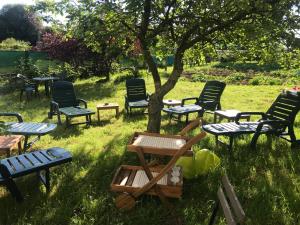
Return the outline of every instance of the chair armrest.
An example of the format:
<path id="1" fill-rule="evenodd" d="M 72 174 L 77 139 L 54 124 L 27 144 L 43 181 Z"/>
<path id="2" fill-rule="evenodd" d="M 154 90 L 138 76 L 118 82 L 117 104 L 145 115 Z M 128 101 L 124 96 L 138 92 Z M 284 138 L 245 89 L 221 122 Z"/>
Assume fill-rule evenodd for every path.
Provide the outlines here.
<path id="1" fill-rule="evenodd" d="M 239 121 L 242 116 L 249 115 L 258 115 L 262 116 L 262 119 L 266 119 L 266 114 L 262 112 L 241 112 L 237 114 L 235 119 L 235 123 L 238 124 L 240 124 Z"/>
<path id="2" fill-rule="evenodd" d="M 195 104 L 196 103 L 198 102 L 198 98 L 196 97 L 191 97 L 187 98 L 183 98 L 181 102 L 181 106 L 184 106 L 186 101 L 195 100 Z"/>
<path id="3" fill-rule="evenodd" d="M 58 110 L 59 108 L 59 103 L 58 103 L 54 101 L 50 101 L 51 108 L 52 107 L 53 107 Z"/>
<path id="4" fill-rule="evenodd" d="M 286 126 L 290 125 L 290 122 L 289 121 L 279 120 L 261 120 L 258 125 L 257 128 L 256 132 L 258 132 L 259 133 L 262 129 L 264 125 L 270 125 L 275 127 L 278 126 Z"/>
<path id="5" fill-rule="evenodd" d="M 83 103 L 85 108 L 87 108 L 87 101 L 86 101 L 82 99 L 77 99 L 78 105 L 80 102 Z"/>
<path id="6" fill-rule="evenodd" d="M 13 112 L 8 113 L 0 112 L 0 116 L 4 116 L 11 117 L 13 116 L 17 118 L 18 120 L 18 122 L 23 122 L 23 118 L 22 118 L 21 114 L 17 113 L 13 113 Z"/>

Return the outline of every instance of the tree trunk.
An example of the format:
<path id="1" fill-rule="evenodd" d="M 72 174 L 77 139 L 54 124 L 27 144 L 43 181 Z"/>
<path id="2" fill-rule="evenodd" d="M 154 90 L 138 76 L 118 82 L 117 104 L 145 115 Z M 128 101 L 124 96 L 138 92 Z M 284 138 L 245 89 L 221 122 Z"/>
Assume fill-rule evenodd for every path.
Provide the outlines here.
<path id="1" fill-rule="evenodd" d="M 164 98 L 159 96 L 155 93 L 151 95 L 149 101 L 148 114 L 149 114 L 147 130 L 149 132 L 158 133 L 160 132 L 161 122 L 161 110 L 163 107 L 162 99 Z"/>

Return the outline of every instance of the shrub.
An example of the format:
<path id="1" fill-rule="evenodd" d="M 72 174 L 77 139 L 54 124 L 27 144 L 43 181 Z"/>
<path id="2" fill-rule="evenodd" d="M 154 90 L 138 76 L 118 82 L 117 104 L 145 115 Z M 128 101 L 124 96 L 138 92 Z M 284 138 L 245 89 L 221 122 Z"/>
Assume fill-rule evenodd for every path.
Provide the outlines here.
<path id="1" fill-rule="evenodd" d="M 21 41 L 22 40 L 17 40 L 13 38 L 8 38 L 6 39 L 0 43 L 0 50 L 11 50 L 26 51 L 30 49 L 31 47 L 29 42 Z"/>
<path id="2" fill-rule="evenodd" d="M 25 52 L 25 56 L 19 59 L 18 62 L 17 71 L 23 75 L 27 76 L 28 78 L 32 78 L 38 76 L 39 76 L 40 72 L 38 68 L 34 63 L 33 61 L 29 56 L 29 52 Z"/>
<path id="3" fill-rule="evenodd" d="M 247 79 L 247 75 L 243 73 L 237 73 L 239 72 L 235 73 L 234 73 L 230 75 L 227 77 L 226 77 L 225 81 L 228 83 L 235 84 L 239 84 L 243 83 L 243 81 Z"/>

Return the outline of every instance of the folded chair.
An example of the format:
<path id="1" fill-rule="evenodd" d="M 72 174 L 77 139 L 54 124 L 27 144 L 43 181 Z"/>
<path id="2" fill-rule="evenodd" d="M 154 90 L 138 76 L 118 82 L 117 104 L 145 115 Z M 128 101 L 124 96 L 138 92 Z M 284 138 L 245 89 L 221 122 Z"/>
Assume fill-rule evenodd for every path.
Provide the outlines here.
<path id="1" fill-rule="evenodd" d="M 161 146 L 157 146 L 157 152 L 153 152 L 153 148 L 149 148 L 146 146 L 141 146 L 129 147 L 128 149 L 137 153 L 142 166 L 122 165 L 120 166 L 115 175 L 111 184 L 111 190 L 117 192 L 123 192 L 116 199 L 116 206 L 121 209 L 129 210 L 133 208 L 135 204 L 135 200 L 143 194 L 157 195 L 165 205 L 169 206 L 170 205 L 167 200 L 167 197 L 176 198 L 180 198 L 182 194 L 183 179 L 181 166 L 175 166 L 176 161 L 183 155 L 191 149 L 193 145 L 205 137 L 205 132 L 202 132 L 188 140 L 184 144 L 180 144 L 181 147 L 174 150 L 174 148 L 168 149 L 173 152 L 173 154 L 167 153 L 167 149 L 160 150 Z M 166 165 L 151 165 L 146 162 L 144 155 L 147 152 L 158 155 L 172 155 L 172 157 Z M 135 145 L 133 143 L 129 145 Z"/>
<path id="2" fill-rule="evenodd" d="M 45 186 L 48 192 L 50 188 L 50 168 L 65 163 L 70 162 L 72 159 L 71 153 L 61 148 L 51 148 L 46 150 L 41 150 L 28 153 L 12 157 L 7 158 L 0 161 L 0 185 L 4 185 L 10 192 L 17 202 L 23 201 L 23 197 L 14 180 L 16 178 L 24 176 L 36 172 L 41 181 Z"/>
<path id="3" fill-rule="evenodd" d="M 182 99 L 182 101 L 181 106 L 177 106 L 168 108 L 163 108 L 164 113 L 165 112 L 169 114 L 170 119 L 174 118 L 178 120 L 180 120 L 182 116 L 186 115 L 186 123 L 188 123 L 188 117 L 190 113 L 194 113 L 197 112 L 199 117 L 202 117 L 205 111 L 211 111 L 220 110 L 221 108 L 220 98 L 225 88 L 226 84 L 222 82 L 216 81 L 207 81 L 201 93 L 200 94 L 199 98 L 195 97 L 187 98 Z M 194 99 L 195 103 L 193 104 L 186 104 L 186 102 Z"/>
<path id="4" fill-rule="evenodd" d="M 55 130 L 57 126 L 56 124 L 46 123 L 27 122 L 23 122 L 23 119 L 21 115 L 17 113 L 10 113 L 0 112 L 0 117 L 16 117 L 18 121 L 16 122 L 5 122 L 6 128 L 8 133 L 16 135 L 21 135 L 25 136 L 23 150 L 25 151 L 31 147 L 36 141 L 40 139 L 41 136 L 48 134 Z M 32 136 L 36 136 L 38 137 L 29 142 L 29 138 Z"/>
<path id="5" fill-rule="evenodd" d="M 235 122 L 228 123 L 212 124 L 203 125 L 203 130 L 216 136 L 216 143 L 222 143 L 226 145 L 232 151 L 233 141 L 234 137 L 244 134 L 254 134 L 251 143 L 251 147 L 255 149 L 258 138 L 261 134 L 273 134 L 282 138 L 292 143 L 292 146 L 299 144 L 299 140 L 296 140 L 296 138 L 293 127 L 295 118 L 300 108 L 300 97 L 299 95 L 288 92 L 279 95 L 271 106 L 266 113 L 260 112 L 246 112 L 238 113 Z M 262 117 L 261 119 L 256 122 L 240 122 L 239 119 L 246 115 L 258 115 Z M 218 139 L 219 136 L 225 136 L 229 137 L 229 144 L 226 144 Z"/>
<path id="6" fill-rule="evenodd" d="M 58 119 L 58 123 L 61 124 L 61 114 L 65 115 L 66 117 L 66 122 L 67 126 L 71 125 L 75 125 L 75 123 L 72 124 L 71 123 L 71 119 L 75 117 L 79 117 L 84 116 L 86 117 L 86 121 L 83 123 L 90 124 L 91 122 L 91 115 L 96 113 L 86 108 L 88 107 L 87 106 L 87 102 L 85 100 L 81 99 L 77 99 L 76 96 L 73 85 L 71 82 L 65 81 L 55 81 L 52 87 L 52 100 L 50 103 L 50 111 L 48 114 L 48 118 L 51 119 L 53 115 L 57 115 Z M 84 107 L 84 108 L 79 106 L 80 103 L 83 103 Z M 77 124 L 82 124 L 80 123 L 76 123 Z"/>
<path id="7" fill-rule="evenodd" d="M 232 185 L 231 184 L 226 174 L 222 178 L 222 183 L 217 192 L 218 200 L 211 216 L 209 223 L 209 225 L 214 225 L 216 221 L 218 211 L 219 211 L 221 207 L 228 225 L 235 225 L 244 224 L 245 222 L 245 213 L 236 195 Z"/>
<path id="8" fill-rule="evenodd" d="M 126 89 L 127 93 L 125 97 L 125 108 L 127 113 L 131 114 L 132 110 L 132 108 L 147 108 L 149 104 L 148 100 L 149 96 L 146 92 L 146 88 L 144 79 L 136 78 L 132 79 L 130 79 L 126 80 Z"/>

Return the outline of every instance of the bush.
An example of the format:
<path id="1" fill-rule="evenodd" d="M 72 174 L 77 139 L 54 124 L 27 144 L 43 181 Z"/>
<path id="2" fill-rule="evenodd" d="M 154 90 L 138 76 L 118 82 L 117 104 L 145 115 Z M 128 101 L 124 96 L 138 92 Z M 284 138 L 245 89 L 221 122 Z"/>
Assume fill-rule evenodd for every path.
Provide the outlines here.
<path id="1" fill-rule="evenodd" d="M 13 38 L 8 38 L 6 39 L 0 43 L 0 50 L 11 50 L 26 51 L 30 49 L 31 47 L 29 42 L 21 41 L 22 40 L 17 40 Z"/>
<path id="2" fill-rule="evenodd" d="M 40 72 L 37 66 L 35 65 L 33 61 L 29 56 L 29 52 L 25 52 L 25 57 L 20 58 L 18 61 L 19 65 L 18 63 L 17 71 L 23 75 L 27 76 L 28 78 L 32 78 L 40 75 Z"/>
<path id="3" fill-rule="evenodd" d="M 240 84 L 247 79 L 247 75 L 243 73 L 239 73 L 237 72 L 235 73 L 234 73 L 225 78 L 225 80 L 227 83 L 236 84 Z"/>

